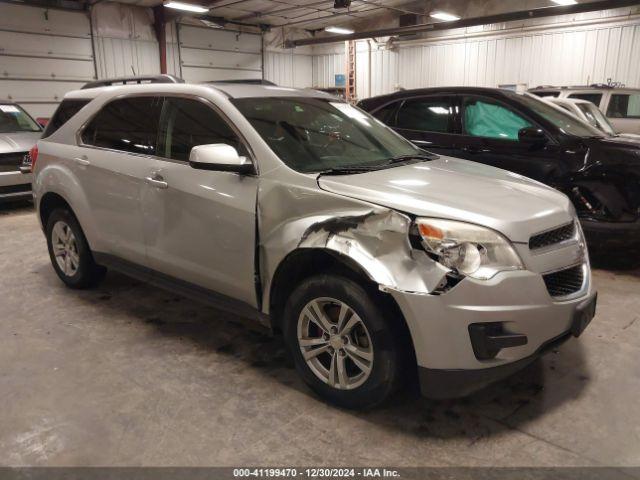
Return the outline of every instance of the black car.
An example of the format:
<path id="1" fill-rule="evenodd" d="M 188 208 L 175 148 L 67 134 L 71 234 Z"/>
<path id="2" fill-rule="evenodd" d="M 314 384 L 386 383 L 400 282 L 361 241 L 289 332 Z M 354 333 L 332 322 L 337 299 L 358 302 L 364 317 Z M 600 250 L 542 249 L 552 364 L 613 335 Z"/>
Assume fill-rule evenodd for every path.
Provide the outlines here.
<path id="1" fill-rule="evenodd" d="M 361 101 L 358 106 L 376 117 L 419 146 L 435 153 L 467 159 L 505 169 L 537 180 L 560 190 L 572 199 L 591 247 L 610 247 L 618 245 L 640 245 L 640 140 L 607 135 L 558 108 L 530 94 L 523 94 L 501 89 L 460 87 L 406 90 Z"/>

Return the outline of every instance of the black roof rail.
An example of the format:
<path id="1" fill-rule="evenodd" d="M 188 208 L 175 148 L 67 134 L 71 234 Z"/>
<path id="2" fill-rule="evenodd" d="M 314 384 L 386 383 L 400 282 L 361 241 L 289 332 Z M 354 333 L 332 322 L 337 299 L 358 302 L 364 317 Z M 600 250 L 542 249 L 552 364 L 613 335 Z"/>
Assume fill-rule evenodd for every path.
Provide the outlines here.
<path id="1" fill-rule="evenodd" d="M 98 80 L 86 83 L 81 89 L 89 89 L 115 85 L 123 85 L 149 83 L 175 83 L 173 84 L 184 83 L 184 80 L 175 76 L 166 74 L 161 75 L 146 75 L 114 78 Z"/>
<path id="2" fill-rule="evenodd" d="M 260 85 L 273 86 L 277 86 L 276 84 L 268 80 L 260 79 L 231 79 L 229 80 L 213 80 L 202 82 L 208 84 L 239 84 Z"/>

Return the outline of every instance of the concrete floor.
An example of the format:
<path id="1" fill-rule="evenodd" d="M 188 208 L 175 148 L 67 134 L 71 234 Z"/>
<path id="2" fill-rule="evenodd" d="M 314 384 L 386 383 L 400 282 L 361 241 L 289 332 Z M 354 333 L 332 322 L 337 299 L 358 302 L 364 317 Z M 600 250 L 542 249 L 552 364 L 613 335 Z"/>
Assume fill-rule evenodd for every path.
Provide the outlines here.
<path id="1" fill-rule="evenodd" d="M 0 208 L 0 465 L 275 465 L 512 466 L 640 466 L 640 270 L 618 272 L 595 270 L 595 281 L 600 293 L 598 317 L 579 340 L 574 339 L 512 378 L 461 401 L 431 402 L 407 392 L 397 397 L 392 406 L 366 413 L 342 411 L 322 403 L 305 387 L 288 364 L 280 341 L 260 334 L 232 321 L 233 317 L 111 272 L 98 290 L 76 292 L 63 287 L 50 266 L 45 241 L 30 207 Z"/>

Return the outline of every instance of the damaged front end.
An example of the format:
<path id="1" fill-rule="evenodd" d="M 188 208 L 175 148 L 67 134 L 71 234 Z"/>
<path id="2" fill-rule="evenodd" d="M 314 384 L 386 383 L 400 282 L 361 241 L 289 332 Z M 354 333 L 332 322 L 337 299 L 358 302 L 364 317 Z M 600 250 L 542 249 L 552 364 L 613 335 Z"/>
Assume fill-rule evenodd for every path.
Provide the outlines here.
<path id="1" fill-rule="evenodd" d="M 588 149 L 583 167 L 572 175 L 564 191 L 572 200 L 590 246 L 591 247 L 609 246 L 613 244 L 623 245 L 636 244 L 640 245 L 640 148 L 635 147 L 631 149 L 616 147 L 603 148 L 601 144 L 594 144 Z"/>

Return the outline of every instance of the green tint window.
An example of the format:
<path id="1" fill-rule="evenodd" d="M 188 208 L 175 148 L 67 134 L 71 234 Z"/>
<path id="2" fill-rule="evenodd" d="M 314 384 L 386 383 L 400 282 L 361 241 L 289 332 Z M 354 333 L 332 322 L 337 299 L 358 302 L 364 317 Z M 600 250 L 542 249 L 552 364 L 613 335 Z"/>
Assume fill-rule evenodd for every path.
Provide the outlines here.
<path id="1" fill-rule="evenodd" d="M 454 108 L 450 97 L 426 98 L 413 99 L 405 101 L 398 112 L 396 126 L 400 128 L 430 132 L 449 133 L 453 133 L 454 119 Z"/>
<path id="2" fill-rule="evenodd" d="M 640 93 L 638 94 L 612 94 L 607 111 L 607 116 L 611 118 L 640 118 Z"/>
<path id="3" fill-rule="evenodd" d="M 345 168 L 359 166 L 374 167 L 386 164 L 393 158 L 398 156 L 425 155 L 424 151 L 418 148 L 373 117 L 359 109 L 343 102 L 317 98 L 276 97 L 272 98 L 241 98 L 230 100 L 248 120 L 277 156 L 291 168 L 301 172 L 317 172 L 335 168 Z"/>
<path id="4" fill-rule="evenodd" d="M 518 141 L 518 132 L 523 128 L 532 126 L 531 123 L 518 114 L 499 104 L 474 98 L 465 100 L 464 119 L 464 127 L 465 133 L 472 136 L 505 140 Z"/>

